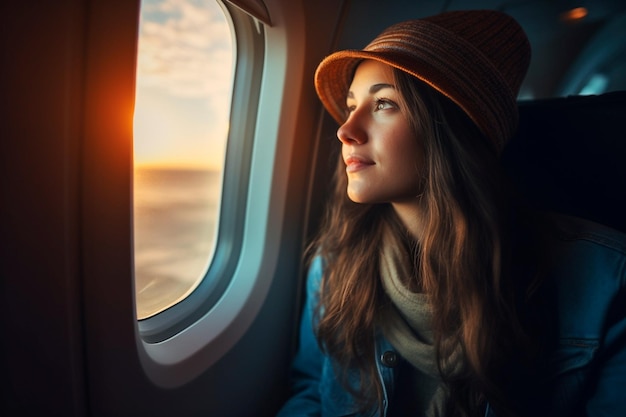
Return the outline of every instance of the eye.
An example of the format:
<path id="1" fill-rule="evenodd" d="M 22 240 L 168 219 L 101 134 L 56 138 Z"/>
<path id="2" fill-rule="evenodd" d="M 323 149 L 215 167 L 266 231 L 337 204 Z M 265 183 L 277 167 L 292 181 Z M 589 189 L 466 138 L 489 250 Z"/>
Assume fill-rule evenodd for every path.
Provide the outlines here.
<path id="1" fill-rule="evenodd" d="M 375 110 L 377 111 L 397 108 L 397 105 L 391 101 L 386 99 L 377 99 L 375 102 Z"/>
<path id="2" fill-rule="evenodd" d="M 356 106 L 354 105 L 347 105 L 345 108 L 345 113 L 346 117 L 350 115 L 356 108 Z"/>

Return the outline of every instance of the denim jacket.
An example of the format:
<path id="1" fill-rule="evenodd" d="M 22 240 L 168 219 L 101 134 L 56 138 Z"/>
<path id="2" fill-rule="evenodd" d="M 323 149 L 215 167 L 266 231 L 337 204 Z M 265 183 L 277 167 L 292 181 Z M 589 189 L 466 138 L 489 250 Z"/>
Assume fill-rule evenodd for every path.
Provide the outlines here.
<path id="1" fill-rule="evenodd" d="M 542 267 L 542 284 L 528 311 L 542 327 L 539 331 L 543 348 L 537 367 L 541 372 L 530 375 L 520 375 L 520 380 L 511 396 L 523 406 L 521 413 L 532 416 L 625 416 L 626 409 L 626 235 L 585 220 L 556 215 L 535 242 L 546 262 Z M 338 383 L 331 361 L 319 348 L 314 332 L 314 312 L 324 262 L 318 257 L 311 264 L 307 280 L 307 297 L 301 321 L 298 351 L 292 365 L 292 395 L 279 413 L 278 417 L 301 416 L 380 416 L 378 409 L 359 414 L 351 395 Z M 389 343 L 382 336 L 376 339 L 376 361 L 385 396 L 383 417 L 391 416 L 389 400 L 393 397 L 397 375 L 397 366 L 402 360 Z M 484 416 L 491 417 L 496 415 L 487 403 Z"/>

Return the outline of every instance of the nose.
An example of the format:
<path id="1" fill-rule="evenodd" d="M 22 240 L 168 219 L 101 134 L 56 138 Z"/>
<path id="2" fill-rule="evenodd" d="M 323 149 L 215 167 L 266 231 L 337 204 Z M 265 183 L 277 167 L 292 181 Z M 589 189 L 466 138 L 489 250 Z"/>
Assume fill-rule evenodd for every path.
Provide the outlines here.
<path id="1" fill-rule="evenodd" d="M 367 140 L 367 135 L 362 122 L 362 118 L 357 111 L 353 111 L 348 116 L 345 122 L 337 129 L 337 138 L 344 144 L 364 144 Z"/>

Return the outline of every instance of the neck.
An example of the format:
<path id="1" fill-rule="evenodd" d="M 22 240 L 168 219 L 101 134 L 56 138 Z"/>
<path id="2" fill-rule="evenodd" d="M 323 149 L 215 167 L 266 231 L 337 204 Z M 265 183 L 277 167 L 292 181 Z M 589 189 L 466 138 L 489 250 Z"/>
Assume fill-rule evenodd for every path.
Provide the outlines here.
<path id="1" fill-rule="evenodd" d="M 396 213 L 411 235 L 417 240 L 419 240 L 423 233 L 423 225 L 422 221 L 423 217 L 422 215 L 423 211 L 419 199 L 413 199 L 415 200 L 404 202 L 393 202 L 392 205 Z"/>

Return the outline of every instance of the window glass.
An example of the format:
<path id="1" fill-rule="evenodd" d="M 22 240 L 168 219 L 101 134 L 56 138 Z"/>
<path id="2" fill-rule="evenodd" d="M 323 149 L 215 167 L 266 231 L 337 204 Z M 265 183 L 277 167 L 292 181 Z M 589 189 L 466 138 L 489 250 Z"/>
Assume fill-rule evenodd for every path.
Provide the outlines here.
<path id="1" fill-rule="evenodd" d="M 229 24 L 221 6 L 216 0 L 142 0 L 138 50 L 136 101 L 134 119 L 134 251 L 137 319 L 148 318 L 179 302 L 192 292 L 204 276 L 210 263 L 215 244 L 229 115 L 234 53 Z"/>

